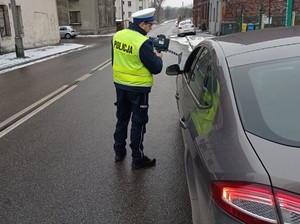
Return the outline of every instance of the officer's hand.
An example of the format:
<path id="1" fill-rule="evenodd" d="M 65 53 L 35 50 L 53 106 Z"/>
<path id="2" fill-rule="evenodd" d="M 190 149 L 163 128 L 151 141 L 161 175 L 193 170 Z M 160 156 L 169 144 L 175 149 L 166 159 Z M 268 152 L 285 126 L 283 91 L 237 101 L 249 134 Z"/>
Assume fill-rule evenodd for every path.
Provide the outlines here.
<path id="1" fill-rule="evenodd" d="M 155 52 L 156 56 L 162 58 L 163 56 L 161 52 Z"/>

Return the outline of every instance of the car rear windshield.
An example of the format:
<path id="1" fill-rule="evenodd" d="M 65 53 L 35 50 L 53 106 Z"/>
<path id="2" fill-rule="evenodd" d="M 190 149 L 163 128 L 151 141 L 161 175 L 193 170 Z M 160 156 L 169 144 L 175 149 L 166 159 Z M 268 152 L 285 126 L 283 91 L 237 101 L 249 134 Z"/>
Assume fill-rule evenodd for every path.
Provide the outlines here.
<path id="1" fill-rule="evenodd" d="M 263 138 L 282 144 L 300 147 L 300 58 L 289 58 L 291 59 L 280 60 L 255 64 L 246 65 L 237 67 L 231 69 L 231 73 L 234 90 L 240 114 L 245 130 Z"/>
<path id="2" fill-rule="evenodd" d="M 181 24 L 179 25 L 183 25 L 192 24 L 192 22 L 190 21 L 183 21 L 179 23 Z"/>

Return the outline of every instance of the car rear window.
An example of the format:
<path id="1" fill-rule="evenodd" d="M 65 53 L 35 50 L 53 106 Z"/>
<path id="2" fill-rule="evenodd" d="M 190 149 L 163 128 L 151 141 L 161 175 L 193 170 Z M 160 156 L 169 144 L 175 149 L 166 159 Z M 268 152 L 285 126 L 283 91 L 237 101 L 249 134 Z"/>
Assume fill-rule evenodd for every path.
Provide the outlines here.
<path id="1" fill-rule="evenodd" d="M 181 24 L 179 25 L 185 25 L 193 23 L 190 21 L 184 21 L 179 23 Z"/>
<path id="2" fill-rule="evenodd" d="M 264 63 L 253 64 L 232 68 L 231 72 L 234 90 L 241 118 L 245 129 L 254 134 L 263 138 L 279 143 L 292 146 L 300 147 L 300 58 L 293 58 L 291 59 L 280 60 Z"/>

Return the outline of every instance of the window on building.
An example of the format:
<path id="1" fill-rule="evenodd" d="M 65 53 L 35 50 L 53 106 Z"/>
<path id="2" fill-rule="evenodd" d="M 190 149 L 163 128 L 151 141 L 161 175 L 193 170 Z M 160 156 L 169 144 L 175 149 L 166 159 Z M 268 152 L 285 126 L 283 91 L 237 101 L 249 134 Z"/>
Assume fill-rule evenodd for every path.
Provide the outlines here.
<path id="1" fill-rule="evenodd" d="M 129 11 L 128 13 L 128 17 L 131 17 L 132 13 L 132 12 Z"/>
<path id="2" fill-rule="evenodd" d="M 8 7 L 5 5 L 0 5 L 0 31 L 1 37 L 10 36 L 11 36 L 11 29 L 9 19 L 8 11 Z"/>
<path id="3" fill-rule="evenodd" d="M 77 24 L 81 23 L 81 15 L 80 11 L 71 11 L 69 12 L 70 18 L 70 24 Z"/>
<path id="4" fill-rule="evenodd" d="M 128 1 L 128 7 L 131 7 L 131 1 Z"/>
<path id="5" fill-rule="evenodd" d="M 142 10 L 144 8 L 141 6 L 139 6 L 139 10 Z"/>

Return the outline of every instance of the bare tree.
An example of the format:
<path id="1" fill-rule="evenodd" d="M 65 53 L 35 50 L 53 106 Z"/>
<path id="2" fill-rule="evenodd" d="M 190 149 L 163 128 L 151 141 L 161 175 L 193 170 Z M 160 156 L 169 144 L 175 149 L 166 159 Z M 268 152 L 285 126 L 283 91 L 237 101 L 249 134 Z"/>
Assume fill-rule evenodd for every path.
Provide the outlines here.
<path id="1" fill-rule="evenodd" d="M 161 21 L 162 16 L 163 12 L 162 3 L 165 1 L 163 0 L 151 0 L 150 2 L 150 6 L 156 9 L 156 16 L 155 14 L 156 20 L 159 24 Z"/>

